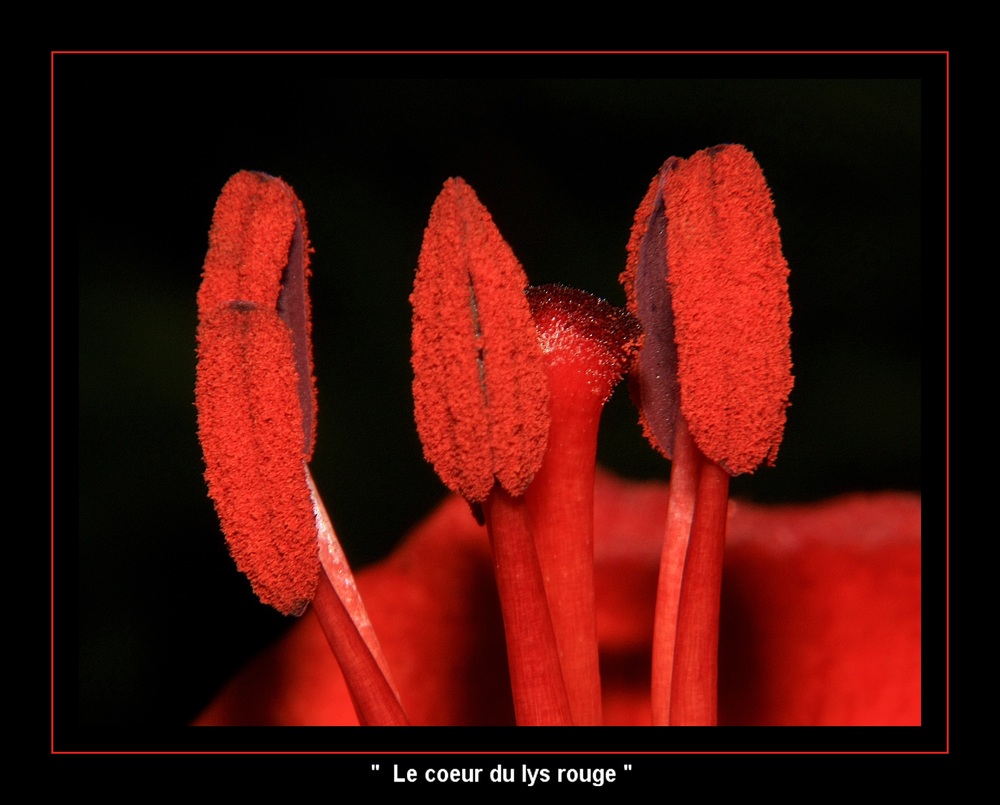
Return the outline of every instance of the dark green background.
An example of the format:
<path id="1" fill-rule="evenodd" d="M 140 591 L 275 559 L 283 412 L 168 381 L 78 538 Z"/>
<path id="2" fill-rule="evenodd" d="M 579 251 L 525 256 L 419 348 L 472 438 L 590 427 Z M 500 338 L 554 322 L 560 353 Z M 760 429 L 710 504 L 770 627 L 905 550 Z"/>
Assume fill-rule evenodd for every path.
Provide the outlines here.
<path id="1" fill-rule="evenodd" d="M 762 501 L 807 501 L 859 489 L 920 489 L 922 372 L 927 324 L 920 291 L 929 276 L 932 314 L 943 311 L 943 57 L 410 56 L 66 55 L 55 58 L 57 459 L 57 709 L 64 726 L 160 729 L 187 723 L 231 674 L 289 623 L 258 603 L 230 560 L 203 482 L 193 403 L 195 300 L 214 201 L 229 176 L 240 169 L 262 170 L 288 180 L 305 204 L 313 246 L 314 345 L 320 409 L 314 473 L 351 560 L 358 568 L 382 555 L 443 497 L 444 489 L 422 458 L 411 415 L 408 296 L 427 214 L 444 178 L 460 174 L 475 188 L 534 283 L 563 282 L 624 303 L 618 280 L 634 210 L 662 161 L 723 142 L 741 142 L 756 154 L 771 185 L 791 273 L 796 384 L 778 466 L 733 481 L 733 494 Z M 599 459 L 625 477 L 666 478 L 670 466 L 645 443 L 626 392 L 619 390 L 607 408 Z M 481 78 L 519 75 L 645 75 L 671 78 Z M 75 361 L 79 367 L 79 418 L 70 411 Z M 71 459 L 78 422 L 78 465 Z"/>

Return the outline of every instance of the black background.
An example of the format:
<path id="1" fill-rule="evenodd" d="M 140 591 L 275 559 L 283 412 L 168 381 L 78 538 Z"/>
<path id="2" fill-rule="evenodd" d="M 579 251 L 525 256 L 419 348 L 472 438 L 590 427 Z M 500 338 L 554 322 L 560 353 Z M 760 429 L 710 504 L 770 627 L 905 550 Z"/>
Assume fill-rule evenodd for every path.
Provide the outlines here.
<path id="1" fill-rule="evenodd" d="M 319 390 L 318 442 L 312 469 L 350 559 L 357 569 L 383 555 L 443 497 L 444 489 L 422 457 L 411 411 L 408 296 L 427 213 L 445 178 L 461 174 L 476 191 L 535 284 L 562 281 L 624 304 L 618 277 L 635 208 L 663 160 L 729 141 L 753 150 L 772 188 L 790 273 L 795 387 L 778 465 L 734 480 L 732 494 L 764 502 L 811 501 L 857 489 L 921 489 L 921 399 L 944 390 L 944 57 L 940 55 L 245 55 L 61 54 L 54 57 L 56 432 L 56 539 L 57 714 L 68 728 L 167 729 L 188 723 L 237 669 L 290 624 L 257 601 L 229 558 L 204 486 L 193 404 L 195 299 L 214 201 L 229 176 L 244 168 L 284 177 L 304 201 L 314 248 L 312 285 L 315 371 Z M 643 440 L 628 394 L 619 388 L 606 410 L 599 455 L 602 464 L 629 478 L 667 478 L 670 466 Z M 521 75 L 669 76 L 665 78 L 514 78 Z M 70 408 L 78 376 L 78 419 Z"/>

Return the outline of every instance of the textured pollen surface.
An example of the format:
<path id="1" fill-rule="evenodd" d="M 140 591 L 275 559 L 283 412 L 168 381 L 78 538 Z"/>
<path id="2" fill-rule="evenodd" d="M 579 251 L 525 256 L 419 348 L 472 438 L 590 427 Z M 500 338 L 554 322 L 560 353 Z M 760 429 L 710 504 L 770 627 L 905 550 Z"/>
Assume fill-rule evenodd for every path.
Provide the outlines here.
<path id="1" fill-rule="evenodd" d="M 630 304 L 636 304 L 637 288 L 667 281 L 656 315 L 670 317 L 676 348 L 675 363 L 680 408 L 701 451 L 732 474 L 751 472 L 763 463 L 773 464 L 783 435 L 788 397 L 792 386 L 787 265 L 781 250 L 779 230 L 769 189 L 756 159 L 741 145 L 723 145 L 698 152 L 688 160 L 670 159 L 655 179 L 638 212 L 625 277 Z M 637 312 L 648 333 L 653 328 L 641 310 Z M 647 389 L 641 389 L 644 406 Z"/>
<path id="2" fill-rule="evenodd" d="M 292 341 L 287 327 L 273 311 L 222 307 L 203 320 L 199 329 L 199 358 L 196 391 L 198 403 L 199 434 L 206 463 L 205 475 L 230 551 L 240 570 L 246 574 L 260 600 L 286 614 L 299 614 L 312 598 L 318 578 L 319 566 L 314 509 L 306 481 L 302 453 L 302 421 L 295 389 L 298 380 L 292 357 Z"/>
<path id="3" fill-rule="evenodd" d="M 198 302 L 199 314 L 196 396 L 200 439 L 206 464 L 205 477 L 232 555 L 260 599 L 286 614 L 301 614 L 315 592 L 319 570 L 315 517 L 303 463 L 311 449 L 314 396 L 308 333 L 308 301 L 305 285 L 308 244 L 301 205 L 289 186 L 275 178 L 244 171 L 228 181 L 216 206 Z M 295 299 L 283 305 L 283 277 L 295 289 Z M 307 373 L 305 384 L 298 366 L 304 365 Z M 283 308 L 297 308 L 291 319 Z"/>
<path id="4" fill-rule="evenodd" d="M 303 206 L 291 187 L 281 180 L 263 173 L 242 171 L 227 182 L 216 204 L 198 299 L 199 316 L 206 316 L 220 305 L 250 303 L 259 308 L 276 311 L 292 331 L 295 366 L 299 377 L 297 388 L 303 415 L 305 454 L 311 458 L 315 437 L 316 395 L 312 367 L 310 304 L 307 285 L 310 252 Z"/>
<path id="5" fill-rule="evenodd" d="M 474 502 L 485 501 L 496 479 L 512 495 L 521 495 L 542 462 L 548 431 L 548 389 L 535 329 L 524 291 L 528 281 L 519 263 L 472 189 L 461 178 L 449 179 L 433 205 L 423 241 L 411 299 L 413 309 L 412 356 L 415 417 L 425 456 L 448 487 Z"/>
<path id="6" fill-rule="evenodd" d="M 291 189 L 282 181 L 263 174 L 244 171 L 233 176 L 224 187 L 215 207 L 198 300 L 199 312 L 203 315 L 223 304 L 236 300 L 244 300 L 266 309 L 276 309 L 281 288 L 282 273 L 288 262 L 290 248 L 296 224 L 296 212 Z"/>
<path id="7" fill-rule="evenodd" d="M 667 246 L 677 339 L 681 406 L 694 438 L 704 454 L 734 474 L 752 471 L 763 462 L 773 464 L 783 435 L 788 397 L 792 386 L 787 263 L 782 255 L 779 231 L 769 188 L 755 159 L 743 146 L 729 145 L 698 152 L 668 175 L 665 196 L 668 229 Z"/>

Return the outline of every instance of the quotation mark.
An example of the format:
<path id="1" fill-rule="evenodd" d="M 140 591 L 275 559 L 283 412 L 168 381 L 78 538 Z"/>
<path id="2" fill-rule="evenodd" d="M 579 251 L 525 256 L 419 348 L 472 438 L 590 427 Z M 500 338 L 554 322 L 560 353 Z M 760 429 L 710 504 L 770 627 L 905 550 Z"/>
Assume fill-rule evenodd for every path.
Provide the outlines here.
<path id="1" fill-rule="evenodd" d="M 624 764 L 624 770 L 629 771 L 632 769 L 632 764 Z"/>
<path id="2" fill-rule="evenodd" d="M 371 770 L 378 771 L 379 769 L 379 764 L 372 764 L 371 768 L 373 769 Z"/>

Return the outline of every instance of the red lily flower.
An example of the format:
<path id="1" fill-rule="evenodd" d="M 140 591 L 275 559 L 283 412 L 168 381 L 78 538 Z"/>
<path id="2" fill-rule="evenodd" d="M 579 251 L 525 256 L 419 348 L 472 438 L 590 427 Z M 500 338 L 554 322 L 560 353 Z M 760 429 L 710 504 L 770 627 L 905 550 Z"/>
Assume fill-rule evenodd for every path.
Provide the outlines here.
<path id="1" fill-rule="evenodd" d="M 920 725 L 920 500 L 915 494 L 854 494 L 821 503 L 767 507 L 738 501 L 730 503 L 720 636 L 719 715 L 720 725 L 828 726 Z M 501 618 L 485 529 L 474 522 L 463 499 L 453 495 L 412 531 L 392 556 L 358 574 L 357 583 L 414 725 L 505 725 L 514 724 Z M 595 495 L 595 558 L 598 625 L 606 725 L 644 725 L 650 721 L 649 682 L 654 602 L 667 497 L 666 484 L 627 482 L 600 472 Z M 354 725 L 358 721 L 339 668 L 315 617 L 306 616 L 280 641 L 240 672 L 195 722 L 199 725 Z"/>
<path id="2" fill-rule="evenodd" d="M 787 274 L 766 185 L 753 157 L 739 146 L 722 146 L 665 166 L 637 215 L 638 263 L 623 274 L 637 316 L 560 285 L 527 290 L 527 279 L 484 207 L 462 180 L 448 180 L 431 213 L 412 297 L 416 421 L 428 459 L 454 493 L 392 556 L 354 579 L 308 469 L 314 420 L 304 213 L 287 184 L 263 174 L 237 174 L 219 199 L 200 296 L 198 406 L 207 480 L 233 554 L 261 599 L 287 614 L 313 613 L 235 680 L 195 723 L 279 725 L 418 724 L 434 725 L 603 724 L 750 725 L 900 725 L 920 723 L 920 499 L 913 495 L 855 496 L 817 505 L 768 508 L 728 501 L 728 473 L 748 471 L 777 454 L 789 386 Z M 638 354 L 641 419 L 653 443 L 674 460 L 673 484 L 630 484 L 594 471 L 597 426 L 604 401 Z M 752 435 L 763 418 L 767 434 Z"/>

